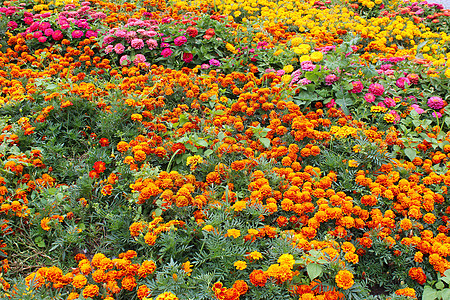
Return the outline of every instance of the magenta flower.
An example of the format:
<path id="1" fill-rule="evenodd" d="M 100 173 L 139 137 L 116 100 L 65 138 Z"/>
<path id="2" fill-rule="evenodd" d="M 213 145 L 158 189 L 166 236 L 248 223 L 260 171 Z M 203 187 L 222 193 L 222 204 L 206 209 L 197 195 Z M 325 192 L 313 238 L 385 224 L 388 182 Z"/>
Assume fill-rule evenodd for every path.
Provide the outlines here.
<path id="1" fill-rule="evenodd" d="M 45 36 L 52 36 L 53 32 L 54 32 L 53 29 L 49 28 L 45 30 L 44 33 Z"/>
<path id="2" fill-rule="evenodd" d="M 72 33 L 72 38 L 80 38 L 84 35 L 82 31 L 80 30 L 74 30 Z"/>
<path id="3" fill-rule="evenodd" d="M 311 81 L 310 80 L 306 78 L 303 78 L 298 81 L 299 84 L 304 86 L 305 85 L 311 84 L 313 82 Z"/>
<path id="4" fill-rule="evenodd" d="M 360 93 L 363 89 L 364 88 L 362 83 L 359 81 L 355 81 L 351 83 L 353 87 L 352 90 L 348 91 L 351 93 Z"/>
<path id="5" fill-rule="evenodd" d="M 325 77 L 325 85 L 331 85 L 335 82 L 339 80 L 339 77 L 334 74 L 330 74 Z"/>
<path id="6" fill-rule="evenodd" d="M 376 99 L 375 95 L 371 93 L 366 93 L 364 97 L 364 100 L 365 98 L 366 102 L 371 103 L 375 101 Z"/>
<path id="7" fill-rule="evenodd" d="M 387 96 L 384 100 L 384 102 L 386 106 L 386 107 L 391 108 L 389 107 L 394 107 L 396 104 L 395 100 L 392 98 L 388 98 Z"/>
<path id="8" fill-rule="evenodd" d="M 335 99 L 330 99 L 332 100 L 325 105 L 327 108 L 331 108 L 335 106 L 336 104 Z"/>
<path id="9" fill-rule="evenodd" d="M 428 98 L 427 105 L 431 108 L 437 110 L 438 110 L 444 107 L 444 102 L 442 98 L 435 96 Z"/>
<path id="10" fill-rule="evenodd" d="M 33 33 L 33 37 L 37 39 L 41 37 L 43 35 L 41 31 L 36 31 Z"/>
<path id="11" fill-rule="evenodd" d="M 38 38 L 38 41 L 42 43 L 46 42 L 47 41 L 47 37 L 43 36 L 42 36 Z"/>
<path id="12" fill-rule="evenodd" d="M 52 38 L 56 41 L 62 40 L 63 39 L 63 35 L 61 31 L 59 30 L 57 30 L 52 33 Z"/>
<path id="13" fill-rule="evenodd" d="M 369 86 L 369 93 L 371 93 L 375 95 L 380 96 L 384 94 L 385 89 L 383 85 L 378 83 L 374 83 Z"/>
<path id="14" fill-rule="evenodd" d="M 219 67 L 221 65 L 220 61 L 215 59 L 213 59 L 209 60 L 209 62 L 210 66 L 214 66 Z"/>
<path id="15" fill-rule="evenodd" d="M 95 37 L 97 37 L 97 32 L 91 30 L 87 30 L 89 31 L 86 31 L 86 38 Z"/>
<path id="16" fill-rule="evenodd" d="M 166 49 L 162 50 L 161 55 L 166 58 L 172 55 L 173 51 L 169 48 L 164 48 Z"/>
<path id="17" fill-rule="evenodd" d="M 394 116 L 394 124 L 398 123 L 401 119 L 400 115 L 396 112 L 398 111 L 392 110 L 390 110 L 389 113 L 390 114 Z"/>
<path id="18" fill-rule="evenodd" d="M 406 87 L 404 86 L 407 85 L 409 86 L 411 82 L 410 81 L 407 77 L 399 77 L 401 78 L 397 79 L 396 83 L 397 87 L 402 88 L 402 89 Z"/>
<path id="19" fill-rule="evenodd" d="M 187 41 L 187 38 L 185 36 L 181 36 L 176 38 L 175 38 L 174 42 L 175 46 L 180 46 L 184 45 Z"/>
<path id="20" fill-rule="evenodd" d="M 14 30 L 14 29 L 18 28 L 18 24 L 14 21 L 9 21 L 7 24 L 8 29 Z"/>
<path id="21" fill-rule="evenodd" d="M 193 54 L 191 53 L 183 53 L 183 61 L 186 63 L 190 63 L 193 59 Z"/>
<path id="22" fill-rule="evenodd" d="M 442 116 L 443 115 L 439 112 L 436 112 L 436 111 L 432 113 L 432 116 L 435 118 L 441 118 Z"/>
<path id="23" fill-rule="evenodd" d="M 125 49 L 124 45 L 123 45 L 120 43 L 119 43 L 114 46 L 114 50 L 117 54 L 121 54 L 123 53 Z"/>

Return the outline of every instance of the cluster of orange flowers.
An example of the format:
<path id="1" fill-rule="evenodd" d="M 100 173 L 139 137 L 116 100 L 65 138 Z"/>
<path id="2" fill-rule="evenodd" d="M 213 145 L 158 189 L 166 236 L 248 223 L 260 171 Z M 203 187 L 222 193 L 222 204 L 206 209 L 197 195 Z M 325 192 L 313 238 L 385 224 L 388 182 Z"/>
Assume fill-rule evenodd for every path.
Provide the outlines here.
<path id="1" fill-rule="evenodd" d="M 149 296 L 152 292 L 145 285 L 141 285 L 137 288 L 137 281 L 150 275 L 156 270 L 155 262 L 146 260 L 139 264 L 131 262 L 137 256 L 135 251 L 130 250 L 126 252 L 119 254 L 118 258 L 111 259 L 100 253 L 94 255 L 89 261 L 84 254 L 78 254 L 75 258 L 78 262 L 78 267 L 68 273 L 64 274 L 62 270 L 54 266 L 41 268 L 27 276 L 25 280 L 28 286 L 33 288 L 50 287 L 57 289 L 67 286 L 72 286 L 73 292 L 69 295 L 67 299 L 76 299 L 81 295 L 85 298 L 94 297 L 100 294 L 106 295 L 103 299 L 114 299 L 114 295 L 119 293 L 122 289 L 130 291 L 137 289 L 137 294 L 139 299 Z"/>

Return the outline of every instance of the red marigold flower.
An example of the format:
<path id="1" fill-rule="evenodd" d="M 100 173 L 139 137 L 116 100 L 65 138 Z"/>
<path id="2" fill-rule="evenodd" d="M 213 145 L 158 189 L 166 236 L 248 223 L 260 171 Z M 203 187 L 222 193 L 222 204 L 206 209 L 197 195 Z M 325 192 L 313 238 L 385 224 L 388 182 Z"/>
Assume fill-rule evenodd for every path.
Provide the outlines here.
<path id="1" fill-rule="evenodd" d="M 105 163 L 101 161 L 97 161 L 96 163 L 95 161 L 93 168 L 96 173 L 101 173 L 105 171 L 106 167 Z"/>
<path id="2" fill-rule="evenodd" d="M 102 138 L 99 140 L 99 144 L 103 147 L 105 147 L 109 146 L 109 140 L 106 138 Z"/>

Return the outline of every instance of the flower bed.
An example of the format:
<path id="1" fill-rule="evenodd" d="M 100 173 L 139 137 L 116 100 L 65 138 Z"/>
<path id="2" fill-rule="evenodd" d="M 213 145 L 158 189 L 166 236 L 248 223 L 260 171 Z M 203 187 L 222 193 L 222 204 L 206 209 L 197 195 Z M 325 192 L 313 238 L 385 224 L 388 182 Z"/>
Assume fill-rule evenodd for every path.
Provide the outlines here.
<path id="1" fill-rule="evenodd" d="M 450 11 L 426 2 L 374 1 L 240 1 L 224 0 L 181 2 L 156 0 L 116 3 L 97 1 L 6 1 L 0 8 L 0 160 L 1 164 L 0 187 L 0 278 L 2 299 L 318 299 L 448 299 L 450 278 L 449 197 L 450 118 L 447 104 L 450 100 L 449 25 Z"/>

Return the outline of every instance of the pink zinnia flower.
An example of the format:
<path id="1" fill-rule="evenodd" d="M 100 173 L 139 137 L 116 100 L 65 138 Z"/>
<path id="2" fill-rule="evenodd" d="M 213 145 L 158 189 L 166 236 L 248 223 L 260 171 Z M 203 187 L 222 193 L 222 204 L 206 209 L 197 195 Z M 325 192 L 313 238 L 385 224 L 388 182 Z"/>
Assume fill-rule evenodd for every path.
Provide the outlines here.
<path id="1" fill-rule="evenodd" d="M 128 57 L 128 55 L 123 55 L 120 59 L 119 61 L 121 66 L 126 66 L 130 64 L 131 62 Z"/>
<path id="2" fill-rule="evenodd" d="M 339 77 L 334 74 L 330 74 L 325 77 L 325 84 L 327 85 L 331 85 L 335 82 L 339 80 Z"/>
<path id="3" fill-rule="evenodd" d="M 72 33 L 72 38 L 81 38 L 83 36 L 83 32 L 80 30 L 74 30 Z"/>
<path id="4" fill-rule="evenodd" d="M 125 48 L 123 44 L 119 43 L 114 46 L 114 50 L 117 54 L 121 54 L 123 53 Z"/>
<path id="5" fill-rule="evenodd" d="M 397 79 L 396 83 L 397 87 L 402 88 L 402 89 L 405 88 L 405 84 L 408 85 L 410 85 L 410 80 L 406 77 L 399 77 L 401 78 Z"/>
<path id="6" fill-rule="evenodd" d="M 142 63 L 146 62 L 146 57 L 144 55 L 140 54 L 136 54 L 135 58 L 133 62 L 136 66 L 140 63 Z"/>
<path id="7" fill-rule="evenodd" d="M 380 96 L 384 93 L 385 89 L 383 85 L 378 83 L 374 83 L 369 86 L 369 92 L 374 94 L 375 95 Z"/>
<path id="8" fill-rule="evenodd" d="M 172 55 L 173 51 L 169 48 L 165 48 L 161 53 L 162 56 L 166 58 Z"/>
<path id="9" fill-rule="evenodd" d="M 396 104 L 395 100 L 392 98 L 390 98 L 386 97 L 384 101 L 384 102 L 386 106 L 386 107 L 391 108 L 389 107 L 394 107 Z"/>
<path id="10" fill-rule="evenodd" d="M 428 98 L 427 105 L 431 108 L 437 110 L 442 109 L 440 108 L 444 107 L 444 102 L 442 98 L 435 96 Z"/>
<path id="11" fill-rule="evenodd" d="M 330 99 L 332 100 L 325 105 L 327 108 L 331 108 L 335 106 L 336 104 L 335 99 Z"/>
<path id="12" fill-rule="evenodd" d="M 353 86 L 352 90 L 348 91 L 351 93 L 360 93 L 363 89 L 364 88 L 362 83 L 359 81 L 355 81 L 351 83 Z"/>
<path id="13" fill-rule="evenodd" d="M 146 42 L 150 50 L 155 49 L 158 45 L 157 41 L 153 39 L 148 39 L 147 42 Z"/>
<path id="14" fill-rule="evenodd" d="M 415 104 L 411 105 L 411 107 L 419 114 L 421 114 L 425 112 L 425 110 L 421 108 L 420 107 L 419 105 Z"/>
<path id="15" fill-rule="evenodd" d="M 111 45 L 108 45 L 105 49 L 105 53 L 107 54 L 111 53 L 114 49 L 115 48 Z"/>
<path id="16" fill-rule="evenodd" d="M 47 37 L 43 36 L 42 36 L 38 38 L 38 41 L 42 43 L 46 42 L 47 41 Z"/>
<path id="17" fill-rule="evenodd" d="M 86 31 L 86 38 L 95 37 L 97 37 L 97 32 L 91 30 L 87 30 L 89 31 Z"/>
<path id="18" fill-rule="evenodd" d="M 185 44 L 187 40 L 188 39 L 184 36 L 180 36 L 180 37 L 175 38 L 174 42 L 175 46 L 181 46 Z"/>
<path id="19" fill-rule="evenodd" d="M 135 49 L 142 49 L 144 46 L 144 41 L 142 39 L 136 38 L 131 41 L 131 46 Z"/>
<path id="20" fill-rule="evenodd" d="M 301 69 L 304 71 L 312 71 L 314 70 L 316 66 L 310 61 L 305 61 L 301 62 Z"/>
<path id="21" fill-rule="evenodd" d="M 183 53 L 183 61 L 186 63 L 190 63 L 193 59 L 193 54 L 191 53 Z"/>
<path id="22" fill-rule="evenodd" d="M 36 31 L 33 33 L 33 37 L 37 39 L 41 37 L 43 35 L 41 31 Z"/>
<path id="23" fill-rule="evenodd" d="M 52 38 L 56 41 L 62 40 L 63 39 L 63 35 L 61 31 L 59 30 L 57 30 L 52 33 Z"/>
<path id="24" fill-rule="evenodd" d="M 365 98 L 366 102 L 371 103 L 375 101 L 376 99 L 374 94 L 370 93 L 366 93 L 364 97 L 364 100 Z"/>
<path id="25" fill-rule="evenodd" d="M 435 118 L 441 118 L 442 116 L 443 115 L 439 112 L 436 112 L 436 111 L 432 113 L 432 116 Z"/>

